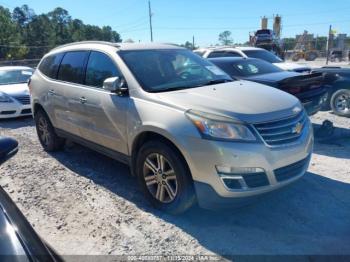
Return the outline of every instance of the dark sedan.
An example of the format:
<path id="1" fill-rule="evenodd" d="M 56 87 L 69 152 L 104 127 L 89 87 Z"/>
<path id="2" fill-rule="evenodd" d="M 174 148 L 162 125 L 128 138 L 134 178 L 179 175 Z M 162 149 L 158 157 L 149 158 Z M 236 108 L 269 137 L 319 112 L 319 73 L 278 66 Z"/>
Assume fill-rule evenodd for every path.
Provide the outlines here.
<path id="1" fill-rule="evenodd" d="M 324 109 L 328 110 L 330 109 L 337 115 L 350 117 L 350 68 L 330 67 L 323 67 L 325 68 L 313 69 L 312 73 L 330 73 L 335 75 L 336 79 L 332 86 L 329 90 L 329 94 L 327 102 L 325 105 Z"/>
<path id="2" fill-rule="evenodd" d="M 287 92 L 297 97 L 304 106 L 309 115 L 313 115 L 319 111 L 326 100 L 329 86 L 325 84 L 327 82 L 323 73 L 306 74 L 296 73 L 298 72 L 285 71 L 272 64 L 259 59 L 249 58 L 233 58 L 224 57 L 220 58 L 208 59 L 219 67 L 232 77 L 256 82 L 271 86 Z"/>
<path id="3" fill-rule="evenodd" d="M 43 242 L 6 192 L 0 187 L 0 260 L 9 261 L 63 261 L 47 244 Z M 18 149 L 18 144 L 16 140 L 0 137 L 0 164 L 1 164 L 14 155 L 15 155 Z"/>

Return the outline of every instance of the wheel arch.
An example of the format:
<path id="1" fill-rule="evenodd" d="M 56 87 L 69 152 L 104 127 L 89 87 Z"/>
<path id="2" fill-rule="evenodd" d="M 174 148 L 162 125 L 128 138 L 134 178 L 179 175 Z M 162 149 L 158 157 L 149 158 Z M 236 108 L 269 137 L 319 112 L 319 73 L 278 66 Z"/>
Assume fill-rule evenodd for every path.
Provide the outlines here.
<path id="1" fill-rule="evenodd" d="M 163 132 L 154 130 L 145 130 L 141 132 L 133 139 L 133 142 L 131 146 L 131 170 L 133 175 L 137 174 L 136 173 L 135 170 L 136 164 L 137 154 L 142 145 L 149 141 L 150 141 L 154 140 L 163 142 L 177 152 L 180 157 L 184 163 L 186 168 L 191 175 L 191 179 L 193 180 L 190 168 L 187 161 L 184 153 L 176 144 L 171 137 L 171 136 Z"/>

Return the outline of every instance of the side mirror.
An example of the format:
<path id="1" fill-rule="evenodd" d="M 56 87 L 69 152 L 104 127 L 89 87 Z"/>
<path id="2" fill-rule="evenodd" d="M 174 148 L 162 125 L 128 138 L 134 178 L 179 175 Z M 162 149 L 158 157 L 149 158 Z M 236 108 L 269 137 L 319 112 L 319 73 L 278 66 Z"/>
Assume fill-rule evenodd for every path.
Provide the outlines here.
<path id="1" fill-rule="evenodd" d="M 0 165 L 16 154 L 18 150 L 18 142 L 12 138 L 0 137 Z"/>
<path id="2" fill-rule="evenodd" d="M 107 78 L 103 83 L 103 89 L 114 93 L 118 93 L 116 94 L 121 95 L 127 94 L 128 90 L 128 87 L 126 82 L 124 78 L 122 77 L 110 77 L 112 78 Z"/>

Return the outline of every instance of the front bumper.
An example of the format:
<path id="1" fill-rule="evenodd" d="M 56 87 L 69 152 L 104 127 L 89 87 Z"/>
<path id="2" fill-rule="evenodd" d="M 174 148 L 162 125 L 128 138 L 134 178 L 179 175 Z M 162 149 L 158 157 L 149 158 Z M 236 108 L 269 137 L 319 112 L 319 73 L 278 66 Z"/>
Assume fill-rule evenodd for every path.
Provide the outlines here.
<path id="1" fill-rule="evenodd" d="M 206 208 L 219 207 L 223 204 L 227 204 L 231 206 L 238 202 L 247 201 L 268 192 L 273 191 L 289 184 L 302 177 L 305 173 L 308 167 L 313 147 L 313 139 L 311 122 L 309 123 L 305 131 L 296 143 L 272 147 L 263 142 L 254 143 L 225 142 L 205 140 L 197 138 L 188 138 L 186 142 L 186 159 L 192 174 L 199 205 Z M 217 171 L 217 166 L 227 166 L 239 169 L 250 168 L 256 168 L 263 171 L 266 176 L 267 180 L 266 184 L 249 186 L 248 182 L 243 188 L 231 189 L 223 181 L 224 176 Z M 287 168 L 303 161 L 302 165 L 299 164 L 297 171 L 292 174 Z M 278 176 L 282 173 L 283 175 L 282 179 Z M 259 173 L 256 174 L 259 181 Z"/>
<path id="2" fill-rule="evenodd" d="M 20 103 L 20 102 L 15 101 L 11 103 L 0 103 L 0 119 L 14 118 L 24 116 L 28 116 L 32 115 L 31 109 L 31 105 L 29 104 L 25 105 Z"/>

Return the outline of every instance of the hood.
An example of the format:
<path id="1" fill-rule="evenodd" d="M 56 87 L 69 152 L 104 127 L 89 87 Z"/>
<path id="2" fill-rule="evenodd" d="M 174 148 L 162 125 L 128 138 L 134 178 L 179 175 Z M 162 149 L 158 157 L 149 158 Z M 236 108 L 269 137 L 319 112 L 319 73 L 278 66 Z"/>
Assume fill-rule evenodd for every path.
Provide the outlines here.
<path id="1" fill-rule="evenodd" d="M 298 64 L 297 63 L 285 62 L 281 62 L 279 63 L 272 63 L 276 66 L 284 70 L 288 70 L 292 71 L 297 70 L 311 70 L 311 68 L 307 66 Z"/>
<path id="2" fill-rule="evenodd" d="M 183 90 L 159 93 L 154 94 L 156 101 L 185 111 L 191 109 L 224 116 L 230 117 L 236 120 L 251 123 L 263 122 L 286 117 L 291 116 L 295 107 L 300 105 L 298 99 L 293 96 L 274 88 L 253 82 L 243 81 L 235 81 L 227 83 Z"/>
<path id="3" fill-rule="evenodd" d="M 0 92 L 3 92 L 10 96 L 25 95 L 29 95 L 29 89 L 27 83 L 22 83 L 18 84 L 2 85 L 0 85 Z"/>
<path id="4" fill-rule="evenodd" d="M 287 78 L 293 77 L 296 76 L 300 76 L 301 74 L 296 72 L 288 71 L 284 71 L 282 72 L 278 72 L 274 73 L 264 74 L 253 76 L 247 77 L 244 79 L 251 81 L 264 82 L 269 83 L 267 82 L 276 83 Z"/>

